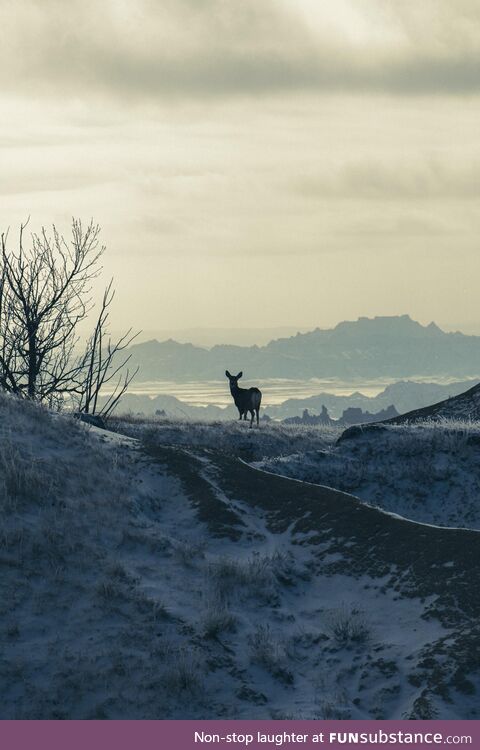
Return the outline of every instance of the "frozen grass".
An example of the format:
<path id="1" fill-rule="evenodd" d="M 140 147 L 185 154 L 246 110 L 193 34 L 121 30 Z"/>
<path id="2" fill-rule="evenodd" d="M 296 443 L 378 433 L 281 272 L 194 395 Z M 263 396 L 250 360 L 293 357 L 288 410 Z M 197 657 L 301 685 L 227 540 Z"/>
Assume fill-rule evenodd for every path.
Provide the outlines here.
<path id="1" fill-rule="evenodd" d="M 27 451 L 16 445 L 11 436 L 6 435 L 0 444 L 0 514 L 9 513 L 17 511 L 20 505 L 36 502 L 40 504 L 52 501 L 58 488 L 59 480 L 55 465 L 50 461 L 38 459 Z"/>
<path id="2" fill-rule="evenodd" d="M 258 460 L 267 456 L 288 455 L 295 451 L 320 450 L 334 443 L 341 433 L 341 428 L 326 426 L 287 425 L 273 422 L 261 422 L 259 427 L 250 430 L 248 423 L 236 421 L 228 422 L 196 422 L 126 416 L 114 418 L 110 422 L 112 429 L 127 435 L 138 438 L 148 444 L 197 446 L 218 449 L 240 456 L 248 460 Z"/>
<path id="3" fill-rule="evenodd" d="M 319 702 L 319 718 L 323 720 L 347 720 L 351 718 L 351 711 L 348 707 L 344 707 L 339 704 L 339 698 L 337 697 L 333 699 L 324 699 Z"/>
<path id="4" fill-rule="evenodd" d="M 264 668 L 268 672 L 276 679 L 286 684 L 292 684 L 294 681 L 293 673 L 288 669 L 287 665 L 285 649 L 283 644 L 273 633 L 269 624 L 259 624 L 250 635 L 248 639 L 250 650 L 250 656 L 252 663 Z"/>
<path id="5" fill-rule="evenodd" d="M 472 436 L 480 440 L 480 422 L 473 420 L 443 418 L 438 420 L 427 420 L 410 424 L 388 425 L 387 429 L 396 435 L 399 447 L 399 451 L 403 451 L 403 455 L 414 455 L 420 448 L 423 452 L 427 449 L 457 454 L 463 452 L 468 446 Z"/>
<path id="6" fill-rule="evenodd" d="M 175 554 L 180 561 L 187 567 L 193 566 L 199 559 L 204 557 L 204 543 L 192 542 L 193 541 L 176 540 L 173 544 Z"/>
<path id="7" fill-rule="evenodd" d="M 298 570 L 292 555 L 278 551 L 268 554 L 252 554 L 245 560 L 224 557 L 211 562 L 208 569 L 208 578 L 216 596 L 222 601 L 228 600 L 239 594 L 256 597 L 261 601 L 267 601 L 274 602 L 277 598 L 279 585 L 290 585 L 295 576 L 304 575 L 302 571 Z"/>
<path id="8" fill-rule="evenodd" d="M 199 695 L 203 686 L 203 681 L 204 667 L 199 653 L 193 649 L 184 647 L 182 648 L 174 648 L 167 653 L 167 666 L 163 674 L 162 679 L 165 690 L 178 698 L 187 693 L 191 696 Z"/>
<path id="9" fill-rule="evenodd" d="M 253 662 L 265 667 L 270 671 L 276 667 L 282 658 L 282 653 L 280 645 L 273 635 L 269 625 L 260 624 L 256 628 L 254 632 L 250 635 L 249 640 L 251 651 L 251 657 Z"/>
<path id="10" fill-rule="evenodd" d="M 236 620 L 235 616 L 227 607 L 224 598 L 218 598 L 212 595 L 207 602 L 201 620 L 201 627 L 203 635 L 207 638 L 216 638 L 222 633 L 235 630 Z"/>
<path id="11" fill-rule="evenodd" d="M 274 576 L 267 558 L 255 555 L 245 561 L 224 557 L 210 563 L 208 571 L 209 580 L 216 596 L 222 601 L 227 601 L 240 593 L 267 599 L 274 596 Z"/>
<path id="12" fill-rule="evenodd" d="M 327 631 L 339 646 L 352 646 L 366 643 L 369 637 L 370 633 L 364 614 L 359 608 L 350 605 L 342 604 L 341 606 L 331 611 L 326 620 Z"/>

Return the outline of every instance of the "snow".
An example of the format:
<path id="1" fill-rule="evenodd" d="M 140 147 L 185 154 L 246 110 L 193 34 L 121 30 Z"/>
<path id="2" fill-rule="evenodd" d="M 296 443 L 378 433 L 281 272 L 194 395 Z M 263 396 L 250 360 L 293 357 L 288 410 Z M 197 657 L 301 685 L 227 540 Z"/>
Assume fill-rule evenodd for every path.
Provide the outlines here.
<path id="1" fill-rule="evenodd" d="M 475 697 L 450 690 L 447 698 L 431 686 L 423 664 L 431 650 L 447 644 L 445 685 L 455 672 L 460 628 L 466 629 L 465 616 L 459 613 L 458 628 L 432 615 L 436 597 L 416 598 L 391 587 L 391 576 L 400 573 L 393 568 L 379 576 L 334 571 L 356 547 L 351 540 L 339 547 L 339 539 L 316 543 L 316 527 L 296 531 L 296 519 L 275 533 L 268 511 L 232 491 L 210 446 L 237 451 L 248 441 L 251 454 L 286 450 L 289 438 L 296 449 L 311 441 L 311 431 L 245 430 L 212 424 L 190 429 L 187 423 L 166 426 L 159 438 L 175 439 L 169 453 L 147 453 L 140 440 L 103 431 L 9 398 L 0 397 L 0 463 L 10 483 L 3 493 L 0 533 L 1 595 L 0 718 L 139 718 L 420 718 L 420 710 L 444 718 L 478 718 Z M 216 508 L 225 508 L 240 520 L 236 541 L 199 516 L 203 496 L 185 482 L 186 471 L 194 472 Z M 332 441 L 319 432 L 315 439 L 320 450 L 334 451 Z M 465 671 L 476 686 L 479 674 Z M 9 462 L 12 454 L 18 459 L 13 470 Z"/>

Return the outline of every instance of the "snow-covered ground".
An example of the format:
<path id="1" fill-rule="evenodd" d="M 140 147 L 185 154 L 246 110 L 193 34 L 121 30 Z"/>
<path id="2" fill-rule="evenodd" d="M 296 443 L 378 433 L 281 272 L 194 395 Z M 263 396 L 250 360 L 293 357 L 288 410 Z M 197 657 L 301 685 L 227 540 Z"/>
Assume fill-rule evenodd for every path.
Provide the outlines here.
<path id="1" fill-rule="evenodd" d="M 354 494 L 364 501 L 416 521 L 441 525 L 480 529 L 480 422 L 443 420 L 439 422 L 432 421 L 408 425 L 387 425 L 377 429 L 356 432 L 353 436 L 323 450 L 315 448 L 302 451 L 292 451 L 290 455 L 271 456 L 255 463 L 257 467 L 292 478 L 333 487 Z"/>
<path id="2" fill-rule="evenodd" d="M 469 532 L 438 532 L 448 548 L 426 562 L 440 572 L 431 579 L 386 555 L 369 535 L 367 543 L 358 535 L 380 515 L 337 493 L 304 494 L 302 485 L 252 470 L 232 457 L 237 453 L 259 457 L 284 453 L 311 442 L 318 451 L 332 450 L 332 436 L 311 428 L 277 428 L 268 424 L 249 432 L 246 425 L 150 425 L 148 433 L 130 423 L 129 432 L 143 433 L 146 442 L 98 430 L 27 404 L 0 396 L 0 563 L 2 568 L 0 627 L 0 718 L 431 718 L 478 718 L 479 666 L 473 656 L 476 584 L 471 569 L 454 559 L 460 533 L 471 547 Z M 442 576 L 456 587 L 466 572 L 474 599 L 452 601 L 437 585 Z M 390 519 L 383 533 L 415 538 L 416 525 Z M 341 512 L 341 526 L 336 528 L 336 506 Z M 367 513 L 358 526 L 358 513 Z"/>

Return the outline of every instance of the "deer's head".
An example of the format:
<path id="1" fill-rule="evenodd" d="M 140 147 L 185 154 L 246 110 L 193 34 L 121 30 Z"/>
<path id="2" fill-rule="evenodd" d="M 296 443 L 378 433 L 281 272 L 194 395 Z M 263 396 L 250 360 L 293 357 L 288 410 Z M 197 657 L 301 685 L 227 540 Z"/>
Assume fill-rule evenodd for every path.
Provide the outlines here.
<path id="1" fill-rule="evenodd" d="M 229 379 L 230 385 L 230 389 L 232 390 L 236 388 L 238 388 L 238 381 L 242 376 L 244 371 L 240 371 L 237 376 L 232 376 L 228 370 L 226 370 L 225 373 L 226 377 Z"/>

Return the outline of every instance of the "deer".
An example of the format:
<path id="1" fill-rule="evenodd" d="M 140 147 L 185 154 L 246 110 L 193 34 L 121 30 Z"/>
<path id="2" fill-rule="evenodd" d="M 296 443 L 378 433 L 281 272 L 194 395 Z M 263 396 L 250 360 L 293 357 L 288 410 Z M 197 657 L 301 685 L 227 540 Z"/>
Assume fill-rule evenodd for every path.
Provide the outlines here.
<path id="1" fill-rule="evenodd" d="M 256 414 L 257 426 L 259 423 L 259 412 L 262 395 L 260 390 L 256 387 L 246 389 L 238 387 L 238 381 L 243 375 L 242 371 L 236 376 L 232 376 L 227 369 L 225 373 L 230 383 L 230 391 L 236 406 L 239 412 L 239 420 L 243 419 L 247 420 L 247 412 L 251 413 L 250 428 L 252 428 L 255 412 Z"/>

